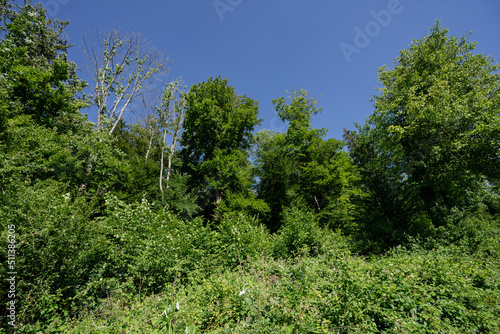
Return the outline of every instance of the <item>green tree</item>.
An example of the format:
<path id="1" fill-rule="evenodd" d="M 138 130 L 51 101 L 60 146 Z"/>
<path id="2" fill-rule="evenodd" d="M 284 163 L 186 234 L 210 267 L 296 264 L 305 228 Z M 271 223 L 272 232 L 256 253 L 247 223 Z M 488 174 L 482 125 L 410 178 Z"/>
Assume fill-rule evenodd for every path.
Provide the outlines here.
<path id="1" fill-rule="evenodd" d="M 85 105 L 77 95 L 84 85 L 76 76 L 75 65 L 67 59 L 67 44 L 61 38 L 66 22 L 52 21 L 46 17 L 45 10 L 40 5 L 32 6 L 28 0 L 22 5 L 0 3 L 0 34 L 0 117 L 3 121 L 0 138 L 0 227 L 2 249 L 6 249 L 7 225 L 16 225 L 16 269 L 19 273 L 17 289 L 17 325 L 46 321 L 67 306 L 64 312 L 68 312 L 68 297 L 74 297 L 76 288 L 85 281 L 94 262 L 92 257 L 103 252 L 93 240 L 99 239 L 95 225 L 88 218 L 95 213 L 95 207 L 88 204 L 87 198 L 74 199 L 72 193 L 81 180 L 84 161 L 88 160 L 87 144 L 92 137 L 92 125 L 78 110 Z M 6 268 L 6 252 L 2 251 L 0 258 L 2 268 Z M 2 282 L 2 298 L 7 287 Z M 1 310 L 2 319 L 6 319 L 6 312 Z"/>
<path id="2" fill-rule="evenodd" d="M 365 183 L 371 192 L 373 218 L 388 223 L 381 229 L 382 233 L 394 228 L 415 233 L 427 233 L 432 226 L 445 224 L 453 211 L 473 212 L 481 201 L 485 182 L 497 180 L 500 172 L 500 135 L 500 78 L 498 68 L 491 57 L 473 53 L 476 43 L 468 42 L 466 36 L 459 38 L 447 36 L 448 29 L 443 29 L 437 22 L 428 35 L 412 42 L 408 50 L 401 51 L 392 68 L 383 67 L 379 70 L 380 92 L 374 99 L 375 112 L 369 118 L 365 127 L 357 126 L 357 131 L 346 131 L 345 136 L 352 156 L 361 168 Z"/>
<path id="3" fill-rule="evenodd" d="M 122 159 L 127 166 L 119 176 L 120 180 L 114 189 L 116 195 L 129 203 L 141 201 L 143 197 L 151 201 L 155 201 L 161 198 L 158 185 L 159 165 L 161 141 L 161 137 L 159 133 L 154 134 L 152 138 L 148 138 L 147 128 L 142 124 L 138 123 L 129 125 L 124 122 L 120 120 L 113 134 L 116 148 L 123 153 Z M 147 159 L 144 157 L 148 155 Z"/>
<path id="4" fill-rule="evenodd" d="M 28 1 L 22 6 L 8 4 L 2 8 L 0 31 L 2 37 L 0 41 L 0 125 L 2 131 L 0 138 L 1 151 L 0 156 L 0 186 L 5 187 L 13 180 L 21 181 L 39 179 L 54 178 L 63 182 L 73 182 L 78 179 L 79 159 L 83 153 L 81 148 L 85 145 L 83 137 L 87 136 L 90 125 L 78 110 L 86 105 L 77 96 L 85 84 L 77 78 L 75 64 L 67 59 L 67 46 L 61 35 L 67 22 L 52 21 L 46 17 L 45 11 L 40 5 L 32 6 Z"/>
<path id="5" fill-rule="evenodd" d="M 346 228 L 352 221 L 352 207 L 351 200 L 357 190 L 355 186 L 356 175 L 354 166 L 346 153 L 342 151 L 343 143 L 335 139 L 323 139 L 326 134 L 326 129 L 313 129 L 310 120 L 312 116 L 317 114 L 322 110 L 316 107 L 317 103 L 314 99 L 307 97 L 307 90 L 291 91 L 287 98 L 282 97 L 273 101 L 279 117 L 284 121 L 290 122 L 286 133 L 259 132 L 256 164 L 259 179 L 258 190 L 259 198 L 264 199 L 271 209 L 267 219 L 268 226 L 273 230 L 279 228 L 282 218 L 282 213 L 285 208 L 292 206 L 301 206 L 319 215 L 322 224 L 337 228 L 341 227 Z"/>
<path id="6" fill-rule="evenodd" d="M 227 79 L 218 77 L 192 86 L 186 98 L 186 112 L 181 143 L 182 147 L 181 156 L 184 172 L 190 175 L 191 184 L 200 200 L 200 204 L 205 210 L 205 215 L 211 215 L 228 194 L 242 194 L 249 195 L 252 182 L 251 175 L 247 171 L 250 167 L 248 160 L 248 151 L 252 144 L 254 127 L 261 123 L 258 117 L 258 105 L 256 101 L 246 96 L 237 95 L 233 87 L 228 85 Z"/>
<path id="7" fill-rule="evenodd" d="M 85 105 L 77 99 L 75 94 L 83 88 L 84 83 L 77 78 L 75 64 L 67 59 L 67 50 L 69 46 L 61 37 L 63 30 L 67 23 L 48 19 L 44 9 L 39 5 L 33 6 L 27 1 L 24 6 L 7 5 L 2 9 L 0 31 L 2 37 L 0 43 L 0 89 L 2 93 L 0 97 L 4 122 L 6 118 L 11 118 L 21 114 L 30 115 L 37 124 L 43 125 L 51 128 L 56 127 L 61 131 L 76 130 L 80 117 L 79 109 Z"/>
<path id="8" fill-rule="evenodd" d="M 94 126 L 79 110 L 87 105 L 79 95 L 85 84 L 76 76 L 76 65 L 67 59 L 67 51 L 69 47 L 61 37 L 68 22 L 53 21 L 46 17 L 45 9 L 41 5 L 32 6 L 28 0 L 22 5 L 9 5 L 2 8 L 0 51 L 0 100 L 1 112 L 4 124 L 0 139 L 0 187 L 5 190 L 15 183 L 31 186 L 42 180 L 51 179 L 61 183 L 61 187 L 73 191 L 76 184 L 88 184 L 92 191 L 110 189 L 117 181 L 117 171 L 124 168 L 118 151 L 113 147 L 114 140 L 109 135 L 93 131 Z M 94 175 L 89 175 L 89 161 L 100 169 Z"/>

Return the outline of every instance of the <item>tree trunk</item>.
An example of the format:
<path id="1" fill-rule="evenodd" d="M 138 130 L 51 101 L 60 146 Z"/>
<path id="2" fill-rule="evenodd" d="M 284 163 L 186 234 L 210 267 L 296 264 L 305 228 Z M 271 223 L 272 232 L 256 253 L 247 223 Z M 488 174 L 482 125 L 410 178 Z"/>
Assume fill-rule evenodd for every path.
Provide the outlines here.
<path id="1" fill-rule="evenodd" d="M 160 190 L 163 197 L 163 191 L 164 193 L 163 186 L 163 179 L 164 155 L 166 143 L 167 128 L 165 128 L 164 131 L 163 138 L 164 138 L 161 152 L 160 165 L 161 163 L 160 170 L 160 175 L 159 182 Z"/>

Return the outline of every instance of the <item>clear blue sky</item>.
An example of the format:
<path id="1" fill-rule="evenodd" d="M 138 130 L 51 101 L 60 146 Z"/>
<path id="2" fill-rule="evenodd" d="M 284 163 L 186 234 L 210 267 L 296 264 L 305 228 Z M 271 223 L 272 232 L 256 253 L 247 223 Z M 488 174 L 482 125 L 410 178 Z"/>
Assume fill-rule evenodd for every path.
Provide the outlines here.
<path id="1" fill-rule="evenodd" d="M 478 42 L 476 52 L 500 58 L 500 0 L 467 1 L 463 0 L 384 0 L 380 1 L 302 0 L 145 0 L 42 0 L 51 16 L 70 21 L 67 31 L 70 43 L 76 44 L 70 51 L 70 58 L 81 66 L 84 61 L 80 47 L 85 28 L 106 30 L 117 24 L 123 30 L 131 29 L 142 34 L 171 58 L 172 78 L 181 76 L 188 87 L 209 77 L 220 75 L 228 80 L 239 94 L 245 94 L 259 101 L 263 129 L 285 130 L 274 112 L 271 100 L 284 95 L 291 87 L 307 89 L 312 97 L 316 97 L 324 111 L 313 119 L 313 126 L 329 128 L 329 137 L 341 138 L 344 127 L 352 130 L 354 122 L 363 123 L 373 109 L 370 99 L 376 93 L 378 68 L 384 65 L 391 66 L 400 49 L 407 48 L 411 40 L 425 36 L 437 18 L 456 37 L 473 30 L 470 40 Z M 355 39 L 357 29 L 369 33 L 369 42 L 361 38 Z M 349 54 L 347 45 L 357 48 L 357 53 Z M 372 13 L 379 15 L 378 22 Z"/>

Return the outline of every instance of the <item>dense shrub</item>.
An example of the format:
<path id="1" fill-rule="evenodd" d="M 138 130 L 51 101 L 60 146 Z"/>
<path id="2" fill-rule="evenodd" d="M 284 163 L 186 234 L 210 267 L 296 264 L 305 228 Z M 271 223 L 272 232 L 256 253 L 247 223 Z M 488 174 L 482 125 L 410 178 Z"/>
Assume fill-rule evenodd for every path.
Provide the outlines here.
<path id="1" fill-rule="evenodd" d="M 273 247 L 274 253 L 277 257 L 288 258 L 303 252 L 315 255 L 325 252 L 330 249 L 334 249 L 340 246 L 345 246 L 345 239 L 342 239 L 339 234 L 325 228 L 320 228 L 317 216 L 311 212 L 296 208 L 285 209 L 282 225 L 275 238 Z"/>
<path id="2" fill-rule="evenodd" d="M 214 270 L 220 245 L 216 232 L 208 226 L 204 226 L 203 221 L 199 218 L 183 221 L 170 212 L 162 209 L 156 209 L 145 200 L 138 204 L 126 204 L 111 195 L 106 202 L 106 216 L 100 219 L 100 224 L 106 229 L 106 236 L 110 243 L 107 262 L 95 274 L 93 281 L 100 285 L 103 280 L 114 280 L 118 278 L 130 292 L 139 293 L 144 292 L 148 293 L 161 291 L 165 284 L 178 280 L 186 280 L 192 275 L 196 276 Z"/>
<path id="3" fill-rule="evenodd" d="M 88 204 L 83 197 L 72 202 L 69 195 L 60 191 L 65 188 L 53 181 L 35 183 L 29 187 L 22 184 L 12 184 L 3 195 L 0 210 L 1 251 L 0 258 L 3 274 L 7 271 L 6 240 L 7 226 L 15 224 L 16 246 L 17 295 L 18 299 L 17 318 L 18 325 L 32 324 L 36 327 L 37 322 L 48 322 L 57 314 L 69 314 L 76 305 L 75 299 L 79 291 L 89 280 L 94 267 L 103 263 L 106 259 L 106 241 L 100 224 L 89 219 L 93 206 Z M 2 280 L 1 284 L 2 296 L 6 290 L 6 281 Z M 2 314 L 6 310 L 2 308 Z"/>
<path id="4" fill-rule="evenodd" d="M 348 255 L 342 250 L 333 251 L 316 257 L 300 256 L 292 260 L 274 260 L 268 257 L 255 258 L 245 264 L 245 271 L 239 268 L 214 274 L 191 285 L 170 285 L 162 295 L 146 298 L 143 303 L 132 301 L 134 306 L 123 306 L 123 300 L 112 299 L 105 302 L 106 307 L 99 316 L 91 315 L 71 324 L 73 333 L 93 332 L 98 328 L 102 332 L 112 332 L 133 326 L 136 333 L 152 333 L 158 326 L 153 325 L 167 313 L 171 322 L 183 324 L 178 332 L 182 333 L 189 322 L 193 323 L 203 333 L 321 333 L 334 332 L 357 333 L 492 333 L 500 331 L 500 274 L 498 262 L 490 263 L 484 258 L 463 255 L 459 248 L 447 247 L 432 251 L 409 251 L 399 248 L 386 255 L 363 258 Z M 179 305 L 179 309 L 175 312 L 168 306 Z M 139 316 L 135 308 L 143 310 Z"/>
<path id="5" fill-rule="evenodd" d="M 254 257 L 262 254 L 269 255 L 271 251 L 271 236 L 265 226 L 259 222 L 256 218 L 250 217 L 241 213 L 236 214 L 226 214 L 218 226 L 219 236 L 222 248 L 223 261 L 229 266 L 241 264 L 246 261 L 248 257 Z"/>

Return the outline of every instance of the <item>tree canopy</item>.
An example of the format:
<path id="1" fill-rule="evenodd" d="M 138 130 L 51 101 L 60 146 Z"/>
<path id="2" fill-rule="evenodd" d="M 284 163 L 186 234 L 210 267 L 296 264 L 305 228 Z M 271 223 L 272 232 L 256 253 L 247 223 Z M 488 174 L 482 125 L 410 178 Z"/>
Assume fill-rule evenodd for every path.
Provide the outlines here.
<path id="1" fill-rule="evenodd" d="M 212 212 L 221 202 L 224 196 L 230 193 L 248 193 L 251 185 L 251 177 L 249 173 L 248 153 L 253 141 L 253 130 L 261 121 L 258 117 L 258 105 L 256 101 L 246 96 L 236 94 L 234 88 L 228 85 L 228 80 L 217 77 L 192 86 L 186 98 L 186 112 L 181 143 L 182 147 L 181 154 L 183 170 L 191 176 L 190 184 L 198 192 L 202 205 Z"/>
<path id="2" fill-rule="evenodd" d="M 361 168 L 365 181 L 383 215 L 400 228 L 423 232 L 427 227 L 445 224 L 453 210 L 475 210 L 490 182 L 497 180 L 500 169 L 499 150 L 500 119 L 499 108 L 500 99 L 498 66 L 491 57 L 472 53 L 476 44 L 468 41 L 466 35 L 460 38 L 447 36 L 448 31 L 437 22 L 428 35 L 412 42 L 408 50 L 403 50 L 392 68 L 383 67 L 379 69 L 380 93 L 373 98 L 375 110 L 364 126 L 358 126 L 357 131 L 347 131 L 345 136 L 352 157 Z"/>

